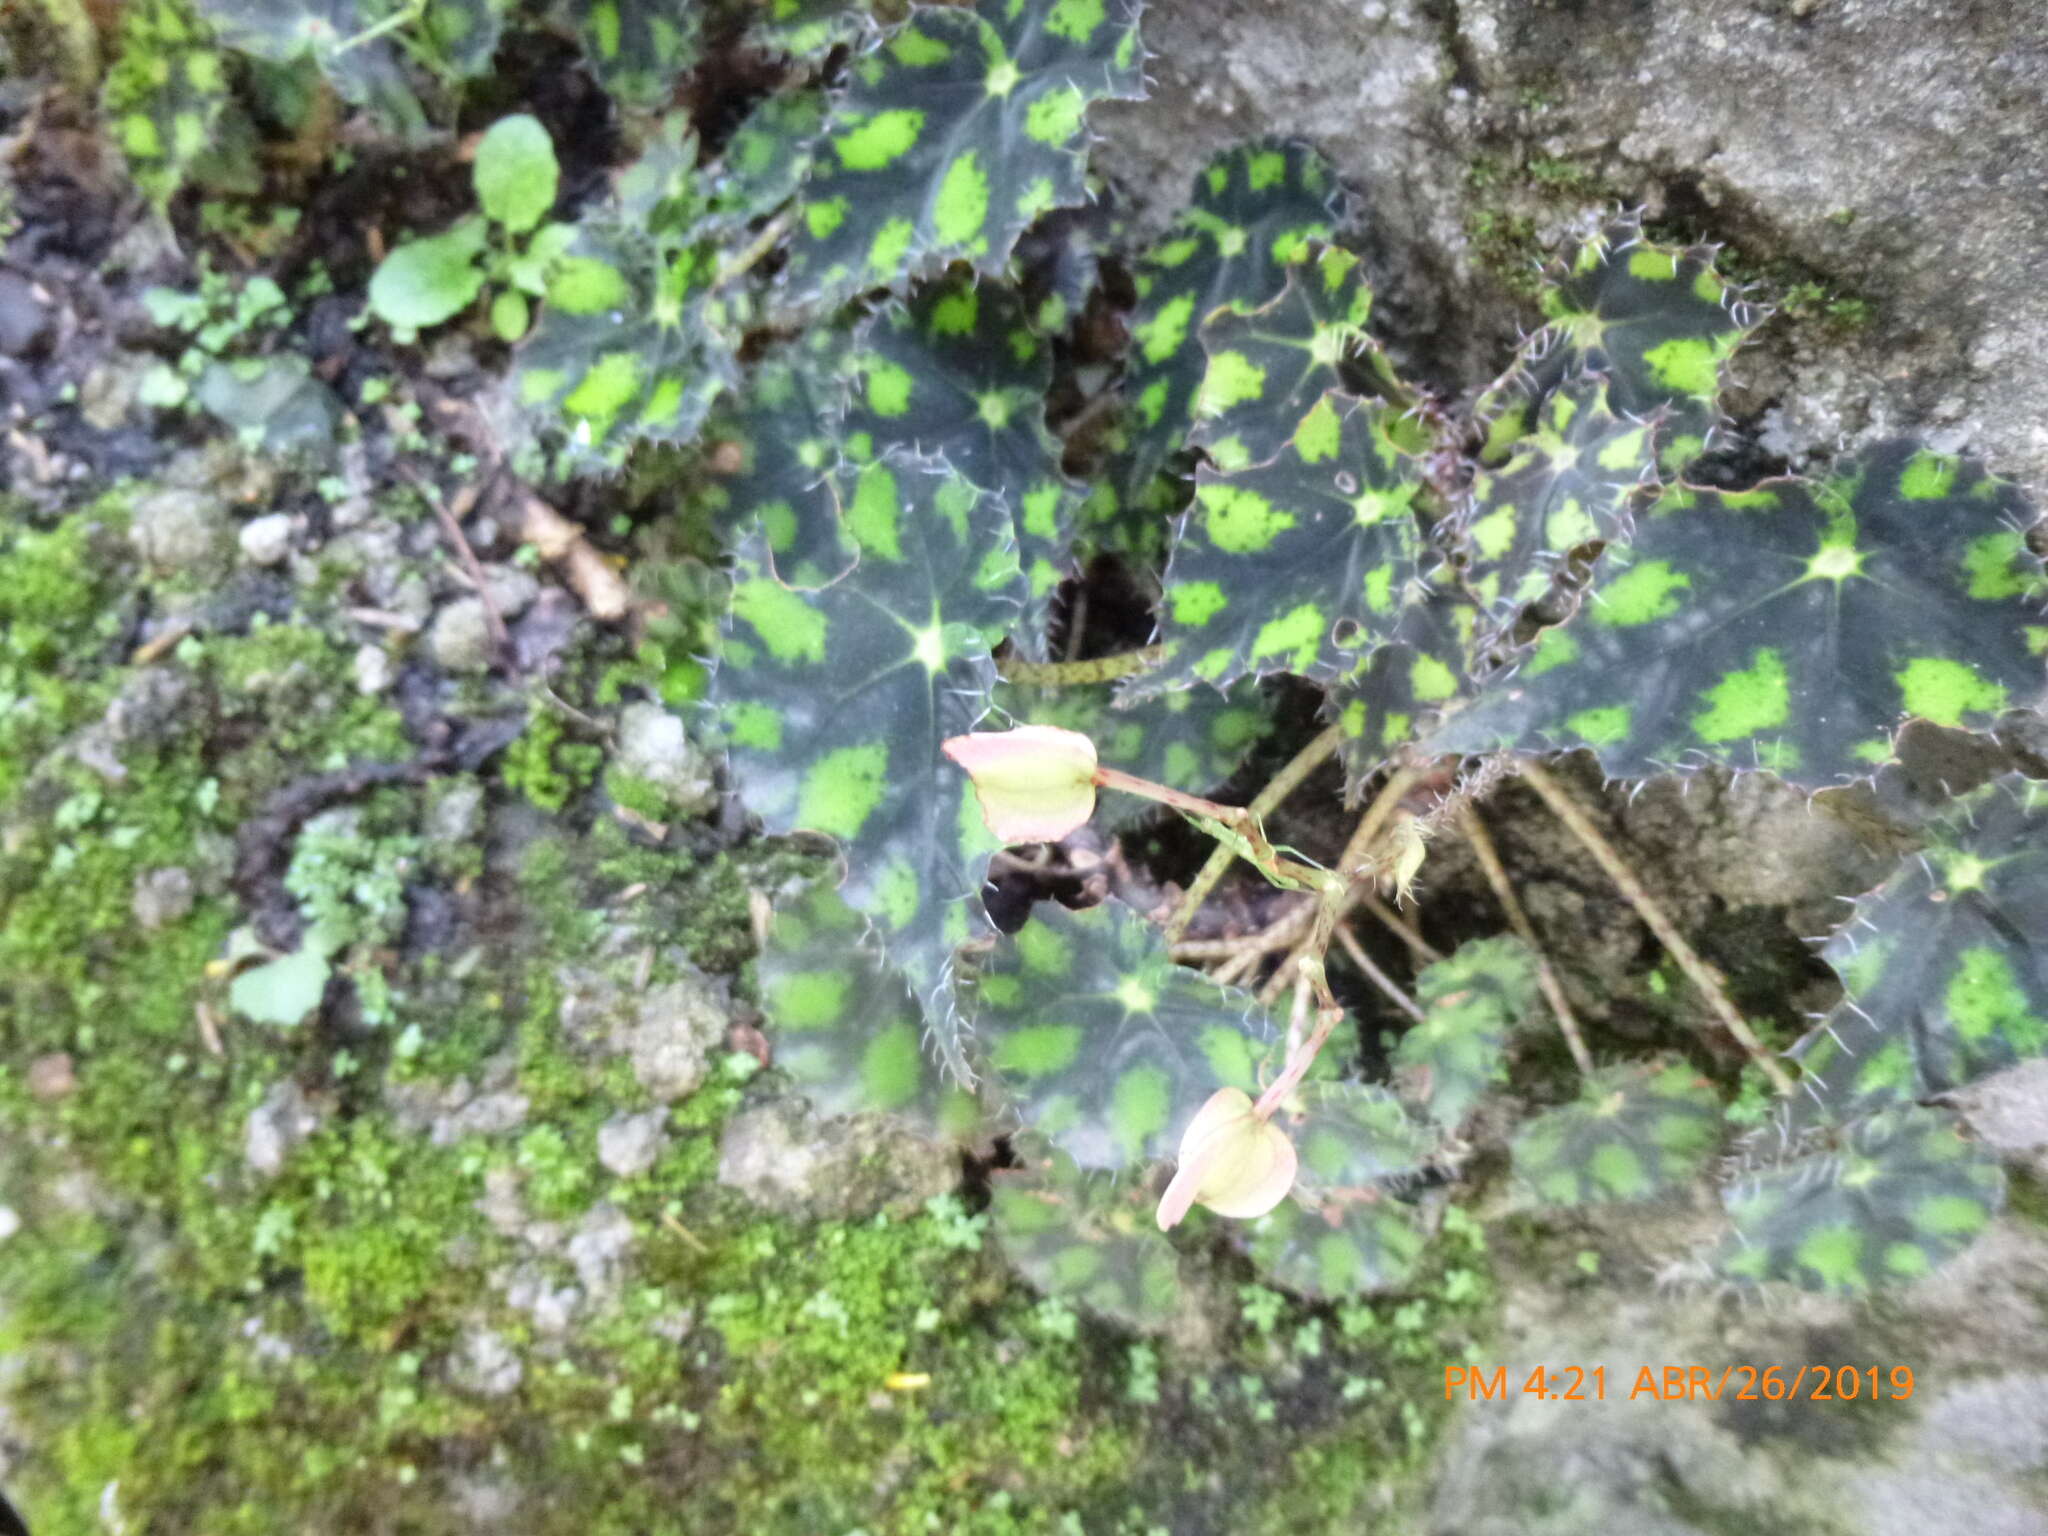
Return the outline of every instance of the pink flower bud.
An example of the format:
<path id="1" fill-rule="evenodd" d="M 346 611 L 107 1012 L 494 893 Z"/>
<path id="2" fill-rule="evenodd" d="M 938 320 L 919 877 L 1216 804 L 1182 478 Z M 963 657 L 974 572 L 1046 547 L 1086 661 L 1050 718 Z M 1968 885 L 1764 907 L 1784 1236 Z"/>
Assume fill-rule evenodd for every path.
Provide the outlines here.
<path id="1" fill-rule="evenodd" d="M 1287 1195 L 1295 1180 L 1298 1162 L 1294 1146 L 1281 1128 L 1253 1114 L 1253 1100 L 1239 1088 L 1220 1088 L 1191 1119 L 1179 1147 L 1179 1166 L 1158 1207 L 1157 1222 L 1163 1232 L 1178 1224 L 1194 1204 L 1201 1204 L 1223 1216 L 1248 1220 L 1268 1213 Z"/>
<path id="2" fill-rule="evenodd" d="M 1083 734 L 1054 727 L 1029 725 L 1002 732 L 977 732 L 945 740 L 941 749 L 969 774 L 987 826 L 1006 844 L 1058 841 L 1085 823 L 1094 810 L 1097 755 L 1093 742 Z"/>

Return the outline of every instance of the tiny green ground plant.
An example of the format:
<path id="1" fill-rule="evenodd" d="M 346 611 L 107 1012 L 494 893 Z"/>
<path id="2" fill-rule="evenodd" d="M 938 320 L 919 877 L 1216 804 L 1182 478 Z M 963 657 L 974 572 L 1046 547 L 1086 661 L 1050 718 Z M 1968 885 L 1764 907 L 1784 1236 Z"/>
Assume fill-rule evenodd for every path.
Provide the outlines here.
<path id="1" fill-rule="evenodd" d="M 531 322 L 531 300 L 542 296 L 576 232 L 573 225 L 546 221 L 558 196 L 559 168 L 547 130 L 528 113 L 500 118 L 478 141 L 471 178 L 480 210 L 440 234 L 401 242 L 380 263 L 367 289 L 370 309 L 402 339 L 452 319 L 468 309 L 487 288 L 493 291 L 488 313 L 493 332 L 508 344 L 524 336 Z"/>
<path id="2" fill-rule="evenodd" d="M 1380 343 L 1352 203 L 1313 146 L 1262 140 L 1218 155 L 1158 239 L 1134 242 L 1088 173 L 1089 110 L 1143 91 L 1136 0 L 976 0 L 873 20 L 862 5 L 781 3 L 711 27 L 706 9 L 600 2 L 567 16 L 626 124 L 627 161 L 563 223 L 553 144 L 534 118 L 501 118 L 477 146 L 478 215 L 392 251 L 370 284 L 370 308 L 403 338 L 457 317 L 492 287 L 491 326 L 515 348 L 497 402 L 527 478 L 611 475 L 653 448 L 703 469 L 705 504 L 731 549 L 729 611 L 705 699 L 742 800 L 769 833 L 830 838 L 843 878 L 786 903 L 758 971 L 779 1064 L 829 1112 L 890 1111 L 919 1133 L 1007 1143 L 989 1230 L 1047 1292 L 1138 1327 L 1165 1326 L 1190 1233 L 1224 1231 L 1276 1285 L 1331 1300 L 1403 1285 L 1460 1209 L 1444 1197 L 1497 1126 L 1515 1065 L 1562 1028 L 1579 1081 L 1544 1085 L 1510 1140 L 1517 1197 L 1556 1207 L 1646 1198 L 1706 1169 L 1754 1100 L 1664 1054 L 1596 1059 L 1503 876 L 1512 931 L 1432 954 L 1397 910 L 1433 837 L 1484 838 L 1470 807 L 1517 772 L 1597 856 L 1781 1098 L 1786 1160 L 1729 1187 L 1728 1276 L 1858 1291 L 1931 1268 L 1991 1218 L 2000 1182 L 1937 1097 L 2048 1047 L 2032 959 L 2048 918 L 2027 893 L 2039 814 L 2024 780 L 1981 790 L 1827 950 L 1848 995 L 1788 1061 L 1769 1049 L 1543 763 L 1578 748 L 1622 781 L 1721 765 L 1817 791 L 1881 772 L 1909 719 L 1980 732 L 2041 699 L 2048 630 L 2025 500 L 1980 464 L 1909 441 L 1875 444 L 1813 475 L 1733 479 L 1715 465 L 1729 365 L 1765 315 L 1705 248 L 1662 245 L 1623 215 L 1593 227 L 1538 285 L 1542 323 L 1498 378 L 1450 398 L 1405 381 Z M 420 28 L 457 79 L 513 19 L 490 6 L 382 11 L 209 0 L 210 35 L 161 24 L 144 42 L 184 67 L 111 101 L 160 200 L 197 166 L 193 122 L 224 121 L 199 51 L 215 46 L 310 67 L 403 133 L 424 123 Z M 1266 819 L 1316 768 L 1335 759 L 1358 818 L 1346 847 L 1320 862 L 1273 842 Z M 731 33 L 787 62 L 776 82 L 709 114 L 664 110 L 672 86 Z M 1164 808 L 1216 850 L 1176 898 L 1108 880 Z M 1083 610 L 1096 557 L 1118 562 L 1151 611 L 1150 645 L 1102 656 Z M 1374 964 L 1350 924 L 1382 912 L 1420 958 L 1405 989 Z M 1260 923 L 1232 932 L 1205 901 L 1235 861 L 1259 875 Z M 1290 1173 L 1261 1211 L 1218 1174 L 1226 1141 Z M 1248 805 L 1208 799 L 1248 760 L 1294 754 Z M 991 876 L 1084 904 L 993 910 Z M 1129 346 L 1089 353 L 1081 332 L 1108 308 Z M 1312 740 L 1287 724 L 1286 698 L 1321 710 Z"/>

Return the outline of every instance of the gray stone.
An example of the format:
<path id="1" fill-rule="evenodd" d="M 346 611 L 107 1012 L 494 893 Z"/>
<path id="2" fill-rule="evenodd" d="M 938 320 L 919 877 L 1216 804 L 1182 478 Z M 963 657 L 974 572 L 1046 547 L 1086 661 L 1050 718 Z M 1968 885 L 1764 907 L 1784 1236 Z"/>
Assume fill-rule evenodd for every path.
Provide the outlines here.
<path id="1" fill-rule="evenodd" d="M 239 531 L 238 542 L 243 556 L 249 563 L 261 567 L 275 566 L 283 562 L 290 553 L 294 529 L 294 518 L 288 513 L 269 513 L 251 520 Z"/>
<path id="2" fill-rule="evenodd" d="M 495 649 L 487 611 L 481 598 L 469 595 L 446 604 L 435 617 L 429 637 L 430 648 L 438 664 L 447 670 L 457 672 L 482 672 L 488 670 L 495 658 Z"/>
<path id="3" fill-rule="evenodd" d="M 159 361 L 150 354 L 124 350 L 115 352 L 91 368 L 80 385 L 78 397 L 79 415 L 96 430 L 112 432 L 122 426 L 135 406 L 145 378 Z"/>
<path id="4" fill-rule="evenodd" d="M 619 1178 L 637 1177 L 653 1167 L 666 1143 L 666 1113 L 659 1109 L 641 1113 L 616 1115 L 599 1128 L 597 1140 L 599 1162 L 609 1171 Z"/>
<path id="5" fill-rule="evenodd" d="M 157 571 L 203 576 L 224 571 L 232 541 L 228 512 L 219 497 L 208 491 L 171 487 L 157 489 L 138 498 L 133 507 L 130 537 L 139 554 Z"/>
<path id="6" fill-rule="evenodd" d="M 678 813 L 694 816 L 715 808 L 718 798 L 710 759 L 688 739 L 682 720 L 656 703 L 638 702 L 628 705 L 620 715 L 616 764 L 622 771 L 654 784 Z"/>
<path id="7" fill-rule="evenodd" d="M 523 1379 L 524 1365 L 518 1353 L 500 1333 L 485 1327 L 478 1327 L 465 1334 L 450 1365 L 450 1380 L 459 1388 L 485 1397 L 501 1397 L 514 1391 Z"/>
<path id="8" fill-rule="evenodd" d="M 1363 203 L 1365 257 L 1378 295 L 1373 314 L 1404 364 L 1451 388 L 1471 388 L 1499 370 L 1527 310 L 1477 260 L 1470 230 L 1522 220 L 1554 244 L 1575 214 L 1596 214 L 1613 199 L 1684 213 L 1758 262 L 1788 261 L 1869 301 L 1870 321 L 1850 334 L 1817 317 L 1790 317 L 1744 356 L 1736 415 L 1771 413 L 1770 442 L 1797 463 L 1880 436 L 1912 431 L 1980 451 L 2023 482 L 2048 485 L 2048 291 L 2037 281 L 2037 253 L 2048 246 L 2048 95 L 2037 88 L 2048 59 L 2048 9 L 2038 6 L 1962 7 L 1939 0 L 1672 0 L 1651 4 L 1531 5 L 1522 0 L 1381 0 L 1341 7 L 1248 0 L 1158 0 L 1145 14 L 1151 99 L 1092 110 L 1101 164 L 1155 227 L 1184 199 L 1190 179 L 1213 152 L 1260 133 L 1306 136 L 1332 157 Z M 1601 190 L 1575 199 L 1547 190 L 1535 167 L 1568 164 Z"/>
<path id="9" fill-rule="evenodd" d="M 190 873 L 183 868 L 171 867 L 145 872 L 136 879 L 130 910 L 143 929 L 156 930 L 183 919 L 192 910 L 195 900 L 195 885 Z"/>
<path id="10" fill-rule="evenodd" d="M 618 1293 L 627 1260 L 636 1240 L 632 1222 L 620 1209 L 606 1201 L 588 1211 L 568 1239 L 564 1253 L 575 1270 L 585 1295 L 595 1301 L 605 1300 Z"/>
<path id="11" fill-rule="evenodd" d="M 351 666 L 356 690 L 365 697 L 380 695 L 391 687 L 396 677 L 396 664 L 387 650 L 382 646 L 366 643 L 358 647 L 352 659 Z"/>
<path id="12" fill-rule="evenodd" d="M 687 976 L 654 988 L 635 1001 L 624 1019 L 617 1024 L 611 1039 L 612 1047 L 629 1055 L 636 1080 L 658 1101 L 669 1103 L 694 1091 L 708 1074 L 711 1055 L 727 1036 L 731 1021 L 726 1004 L 705 979 Z"/>
<path id="13" fill-rule="evenodd" d="M 485 796 L 484 786 L 472 777 L 441 779 L 435 783 L 422 829 L 429 843 L 450 846 L 471 843 L 480 836 L 483 824 Z"/>
<path id="14" fill-rule="evenodd" d="M 282 1170 L 292 1150 L 318 1130 L 325 1116 L 305 1095 L 295 1080 L 287 1078 L 273 1084 L 245 1121 L 244 1153 L 247 1164 L 261 1176 L 274 1176 Z"/>
<path id="15" fill-rule="evenodd" d="M 887 1117 L 866 1116 L 820 1121 L 800 1100 L 778 1099 L 743 1110 L 728 1122 L 721 1145 L 719 1180 L 764 1208 L 786 1215 L 820 1219 L 858 1219 L 883 1211 L 901 1215 L 920 1209 L 926 1200 L 955 1188 L 961 1171 L 954 1148 L 922 1139 Z"/>
<path id="16" fill-rule="evenodd" d="M 0 352 L 13 357 L 24 357 L 36 350 L 48 336 L 51 328 L 53 311 L 48 294 L 28 278 L 11 271 L 0 270 Z"/>
<path id="17" fill-rule="evenodd" d="M 503 564 L 484 565 L 485 589 L 501 618 L 509 621 L 519 616 L 534 602 L 540 590 L 539 583 L 533 575 L 518 566 Z"/>

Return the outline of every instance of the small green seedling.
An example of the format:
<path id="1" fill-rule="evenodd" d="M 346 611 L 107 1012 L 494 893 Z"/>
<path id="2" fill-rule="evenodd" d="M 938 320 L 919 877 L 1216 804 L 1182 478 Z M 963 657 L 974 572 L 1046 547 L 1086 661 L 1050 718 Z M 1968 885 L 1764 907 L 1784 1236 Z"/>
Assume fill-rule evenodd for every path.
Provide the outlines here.
<path id="1" fill-rule="evenodd" d="M 368 291 L 370 310 L 403 340 L 463 313 L 487 286 L 495 290 L 489 310 L 492 331 L 508 344 L 523 338 L 533 319 L 530 300 L 545 293 L 548 275 L 574 239 L 574 225 L 543 221 L 554 205 L 559 181 L 558 164 L 546 129 L 531 115 L 517 114 L 496 121 L 479 142 L 471 174 L 481 210 L 440 234 L 403 243 L 389 253 L 373 275 Z"/>

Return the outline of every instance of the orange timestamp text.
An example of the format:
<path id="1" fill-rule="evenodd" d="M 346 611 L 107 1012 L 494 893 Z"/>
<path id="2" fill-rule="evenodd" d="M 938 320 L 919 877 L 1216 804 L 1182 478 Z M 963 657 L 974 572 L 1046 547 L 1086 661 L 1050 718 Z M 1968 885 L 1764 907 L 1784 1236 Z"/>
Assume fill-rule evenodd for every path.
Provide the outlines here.
<path id="1" fill-rule="evenodd" d="M 1445 1400 L 1504 1401 L 1518 1397 L 1567 1402 L 1641 1401 L 1672 1402 L 1738 1400 L 1791 1401 L 1909 1401 L 1915 1393 L 1915 1375 L 1909 1366 L 1803 1364 L 1799 1365 L 1642 1365 L 1630 1376 L 1618 1371 L 1611 1385 L 1607 1366 L 1537 1366 L 1526 1371 L 1506 1366 L 1454 1365 L 1444 1367 Z"/>

